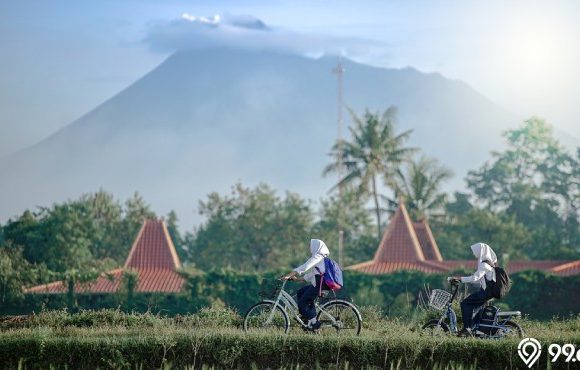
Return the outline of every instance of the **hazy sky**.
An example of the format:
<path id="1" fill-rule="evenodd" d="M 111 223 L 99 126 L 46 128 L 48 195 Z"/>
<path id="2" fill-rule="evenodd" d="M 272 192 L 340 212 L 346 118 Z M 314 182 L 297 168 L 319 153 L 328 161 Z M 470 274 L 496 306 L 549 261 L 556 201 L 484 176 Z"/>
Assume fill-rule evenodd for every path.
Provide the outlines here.
<path id="1" fill-rule="evenodd" d="M 180 18 L 185 13 L 194 16 L 252 15 L 287 36 L 278 42 L 292 42 L 296 39 L 313 40 L 312 52 L 317 52 L 321 42 L 344 43 L 346 48 L 361 46 L 355 53 L 357 59 L 375 65 L 390 67 L 412 66 L 427 72 L 438 71 L 447 77 L 463 80 L 497 103 L 522 116 L 538 115 L 547 118 L 554 126 L 580 138 L 580 105 L 577 101 L 580 91 L 580 2 L 576 1 L 329 1 L 302 0 L 282 1 L 169 1 L 104 0 L 94 1 L 53 1 L 1 0 L 0 8 L 0 156 L 32 144 L 61 128 L 118 92 L 159 64 L 171 51 L 152 47 L 152 43 L 145 41 L 158 26 Z"/>

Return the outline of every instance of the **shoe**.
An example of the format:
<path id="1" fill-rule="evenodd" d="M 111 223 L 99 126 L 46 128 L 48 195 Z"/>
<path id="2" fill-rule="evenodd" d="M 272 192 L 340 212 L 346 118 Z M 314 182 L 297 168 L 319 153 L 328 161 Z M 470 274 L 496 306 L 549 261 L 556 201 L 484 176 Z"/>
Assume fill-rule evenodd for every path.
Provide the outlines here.
<path id="1" fill-rule="evenodd" d="M 310 324 L 309 325 L 309 329 L 313 331 L 319 330 L 321 326 L 321 322 L 319 321 L 314 322 L 316 323 Z"/>
<path id="2" fill-rule="evenodd" d="M 470 329 L 468 328 L 463 328 L 459 333 L 458 331 L 457 336 L 460 337 L 472 337 L 473 335 Z"/>

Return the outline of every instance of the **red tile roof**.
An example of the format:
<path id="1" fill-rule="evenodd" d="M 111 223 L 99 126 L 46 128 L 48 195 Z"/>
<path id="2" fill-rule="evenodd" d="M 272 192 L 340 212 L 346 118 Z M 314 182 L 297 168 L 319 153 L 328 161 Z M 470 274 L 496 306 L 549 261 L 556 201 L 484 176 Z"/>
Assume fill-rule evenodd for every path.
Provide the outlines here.
<path id="1" fill-rule="evenodd" d="M 430 260 L 443 261 L 442 257 L 436 242 L 432 234 L 432 232 L 426 220 L 421 220 L 423 221 L 413 223 L 413 226 L 421 247 L 426 260 Z"/>
<path id="2" fill-rule="evenodd" d="M 412 262 L 425 260 L 424 254 L 407 211 L 404 205 L 400 203 L 401 204 L 392 217 L 380 243 L 373 260 L 378 263 L 383 262 Z"/>
<path id="3" fill-rule="evenodd" d="M 402 201 L 392 217 L 374 256 L 373 260 L 353 265 L 346 268 L 370 274 L 384 274 L 402 270 L 413 270 L 431 273 L 441 273 L 459 269 L 476 269 L 476 260 L 452 260 L 444 261 L 428 224 L 425 220 L 418 222 L 412 222 Z M 510 273 L 526 270 L 541 270 L 564 276 L 580 274 L 580 260 L 570 262 L 566 261 L 510 261 L 505 268 Z"/>
<path id="4" fill-rule="evenodd" d="M 555 273 L 556 275 L 565 276 L 576 275 L 580 275 L 580 260 L 576 260 L 568 263 L 562 264 L 558 266 L 551 268 L 551 271 Z"/>
<path id="5" fill-rule="evenodd" d="M 412 270 L 429 273 L 439 273 L 444 272 L 447 270 L 439 266 L 429 265 L 426 261 L 410 262 L 382 262 L 368 261 L 359 264 L 347 267 L 347 269 L 356 270 L 365 273 L 377 275 L 381 274 L 385 274 L 401 270 Z"/>
<path id="6" fill-rule="evenodd" d="M 145 220 L 134 242 L 123 269 L 117 269 L 104 273 L 95 280 L 90 282 L 75 284 L 75 293 L 114 293 L 120 288 L 124 271 L 134 271 L 137 275 L 137 284 L 135 288 L 135 292 L 158 292 L 175 293 L 180 292 L 186 280 L 175 271 L 181 266 L 174 246 L 164 222 L 156 220 Z M 25 289 L 25 293 L 65 293 L 68 289 L 63 281 L 58 281 Z"/>
<path id="7" fill-rule="evenodd" d="M 153 220 L 146 220 L 139 233 L 130 251 L 124 266 L 126 268 L 149 269 L 175 269 L 180 268 L 180 262 L 168 231 L 164 222 Z"/>

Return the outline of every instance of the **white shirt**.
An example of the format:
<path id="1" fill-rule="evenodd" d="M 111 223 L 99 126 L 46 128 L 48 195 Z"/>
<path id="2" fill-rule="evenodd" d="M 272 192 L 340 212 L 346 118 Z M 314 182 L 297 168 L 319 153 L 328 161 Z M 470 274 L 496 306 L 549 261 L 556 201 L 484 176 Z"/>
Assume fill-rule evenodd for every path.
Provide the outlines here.
<path id="1" fill-rule="evenodd" d="M 486 290 L 486 279 L 491 281 L 495 281 L 495 270 L 487 263 L 482 262 L 478 264 L 478 268 L 475 273 L 469 276 L 461 277 L 461 283 L 473 283 L 477 285 L 480 285 L 482 289 Z"/>
<path id="2" fill-rule="evenodd" d="M 486 288 L 486 279 L 489 281 L 496 281 L 495 269 L 489 264 L 493 264 L 497 263 L 497 257 L 494 251 L 486 243 L 476 243 L 470 247 L 474 255 L 478 260 L 478 266 L 476 272 L 469 276 L 461 277 L 461 283 L 475 283 L 485 290 Z"/>
<path id="3" fill-rule="evenodd" d="M 303 264 L 293 270 L 297 272 L 301 275 L 305 274 L 304 279 L 309 282 L 314 286 L 316 286 L 315 274 L 323 274 L 325 270 L 324 258 L 330 254 L 329 250 L 325 243 L 321 240 L 317 239 L 311 239 L 310 244 L 311 257 Z"/>
<path id="4" fill-rule="evenodd" d="M 301 275 L 304 275 L 304 279 L 309 282 L 314 286 L 316 285 L 315 275 L 324 273 L 325 271 L 324 257 L 321 253 L 311 257 L 303 264 L 293 270 L 297 272 Z"/>

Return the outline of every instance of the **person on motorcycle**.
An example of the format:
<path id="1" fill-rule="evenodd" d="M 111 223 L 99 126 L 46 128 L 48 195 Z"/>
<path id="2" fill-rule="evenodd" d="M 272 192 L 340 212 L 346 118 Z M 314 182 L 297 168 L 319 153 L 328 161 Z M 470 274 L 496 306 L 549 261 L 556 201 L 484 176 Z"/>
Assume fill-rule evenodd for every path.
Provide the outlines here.
<path id="1" fill-rule="evenodd" d="M 313 331 L 319 329 L 321 325 L 316 318 L 316 309 L 314 303 L 315 299 L 320 293 L 322 289 L 328 289 L 321 278 L 325 271 L 325 267 L 324 258 L 329 256 L 330 252 L 327 246 L 322 240 L 316 239 L 311 239 L 310 246 L 311 257 L 303 264 L 299 266 L 289 273 L 281 277 L 282 279 L 295 280 L 297 275 L 303 275 L 303 280 L 309 282 L 310 284 L 301 288 L 297 291 L 298 305 L 299 311 L 307 324 L 309 329 Z"/>
<path id="2" fill-rule="evenodd" d="M 460 305 L 462 314 L 463 328 L 458 334 L 460 336 L 472 336 L 471 329 L 473 325 L 473 312 L 479 307 L 483 305 L 492 298 L 490 290 L 486 281 L 496 281 L 495 267 L 497 263 L 497 257 L 495 253 L 488 244 L 478 243 L 471 246 L 471 250 L 478 261 L 477 265 L 477 269 L 473 275 L 461 277 L 459 276 L 452 277 L 453 282 L 472 283 L 477 285 L 479 289 L 474 293 L 465 298 Z"/>

